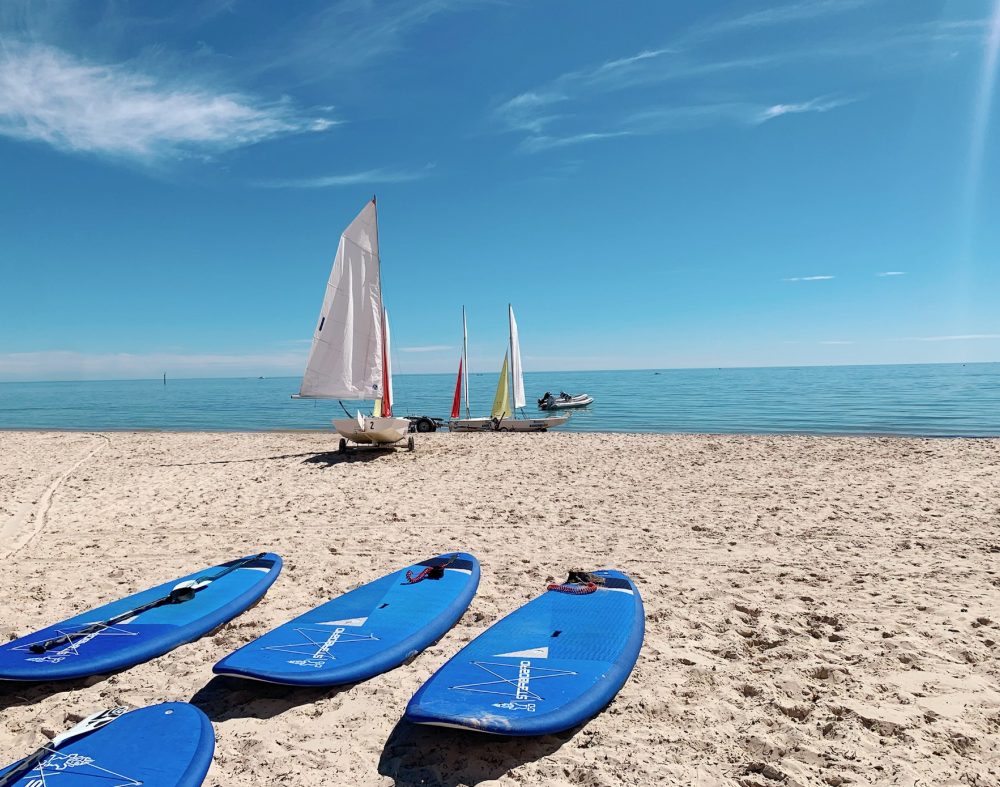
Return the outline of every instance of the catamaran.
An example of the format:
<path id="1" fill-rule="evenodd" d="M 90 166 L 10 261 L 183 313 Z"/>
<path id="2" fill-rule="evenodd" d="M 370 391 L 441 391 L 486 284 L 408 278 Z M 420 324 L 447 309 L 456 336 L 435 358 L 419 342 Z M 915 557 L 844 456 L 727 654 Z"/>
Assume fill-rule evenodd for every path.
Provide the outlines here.
<path id="1" fill-rule="evenodd" d="M 509 330 L 509 347 L 504 359 L 490 418 L 469 418 L 467 339 L 465 327 L 465 312 L 463 306 L 463 355 L 460 361 L 459 372 L 449 429 L 462 432 L 495 431 L 519 431 L 542 432 L 565 423 L 569 420 L 568 416 L 557 416 L 537 418 L 515 418 L 516 409 L 525 407 L 524 383 L 517 326 L 512 307 L 508 304 Z M 465 393 L 466 419 L 458 418 L 459 390 L 462 380 L 463 360 L 465 367 Z"/>
<path id="2" fill-rule="evenodd" d="M 352 400 L 375 400 L 372 414 L 333 420 L 333 425 L 341 436 L 340 451 L 346 451 L 349 441 L 359 444 L 380 445 L 392 444 L 407 438 L 410 421 L 392 416 L 393 397 L 389 321 L 382 297 L 376 200 L 374 196 L 342 234 L 325 292 L 323 303 L 299 393 L 292 398 Z M 413 437 L 406 442 L 411 451 L 414 447 Z"/>

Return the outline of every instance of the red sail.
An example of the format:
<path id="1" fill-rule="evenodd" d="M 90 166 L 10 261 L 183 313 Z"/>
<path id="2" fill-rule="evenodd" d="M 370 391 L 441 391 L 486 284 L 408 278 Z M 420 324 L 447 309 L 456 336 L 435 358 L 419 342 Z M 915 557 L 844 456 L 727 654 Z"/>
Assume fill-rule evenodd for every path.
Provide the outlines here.
<path id="1" fill-rule="evenodd" d="M 460 361 L 453 402 L 451 416 L 453 418 L 458 418 L 460 410 L 462 375 L 462 360 L 460 357 Z"/>

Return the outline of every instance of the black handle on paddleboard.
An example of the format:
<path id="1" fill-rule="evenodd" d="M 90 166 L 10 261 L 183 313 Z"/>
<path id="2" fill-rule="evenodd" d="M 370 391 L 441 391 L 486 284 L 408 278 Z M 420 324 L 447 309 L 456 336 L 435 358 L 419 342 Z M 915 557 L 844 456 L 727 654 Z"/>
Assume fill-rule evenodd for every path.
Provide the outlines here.
<path id="1" fill-rule="evenodd" d="M 13 785 L 34 769 L 44 760 L 51 755 L 57 752 L 56 747 L 101 728 L 105 726 L 127 712 L 127 707 L 117 707 L 96 713 L 84 719 L 68 731 L 56 736 L 47 744 L 41 747 L 27 757 L 18 765 L 0 776 L 0 787 L 6 787 Z"/>
<path id="2" fill-rule="evenodd" d="M 112 617 L 107 620 L 93 623 L 78 631 L 38 643 L 34 643 L 28 647 L 32 653 L 41 654 L 61 645 L 68 644 L 75 640 L 101 631 L 136 615 L 164 605 L 182 603 L 194 599 L 198 592 L 220 578 L 255 560 L 263 558 L 267 553 L 259 553 L 241 560 L 212 576 L 195 579 L 196 585 L 174 588 L 165 596 Z"/>

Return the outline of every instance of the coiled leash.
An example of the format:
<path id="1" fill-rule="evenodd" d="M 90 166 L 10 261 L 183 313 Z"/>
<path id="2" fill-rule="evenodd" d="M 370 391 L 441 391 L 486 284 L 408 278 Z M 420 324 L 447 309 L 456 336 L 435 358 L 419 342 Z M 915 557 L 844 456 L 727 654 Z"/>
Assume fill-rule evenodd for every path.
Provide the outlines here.
<path id="1" fill-rule="evenodd" d="M 444 563 L 434 566 L 427 566 L 414 577 L 412 570 L 407 570 L 406 575 L 407 584 L 415 584 L 428 578 L 433 579 L 441 579 L 444 575 L 444 570 L 458 559 L 457 553 L 450 556 Z"/>
<path id="2" fill-rule="evenodd" d="M 592 573 L 580 571 L 570 571 L 566 582 L 561 584 L 549 584 L 546 590 L 575 595 L 585 595 L 593 593 L 601 586 L 605 584 L 605 578 Z"/>

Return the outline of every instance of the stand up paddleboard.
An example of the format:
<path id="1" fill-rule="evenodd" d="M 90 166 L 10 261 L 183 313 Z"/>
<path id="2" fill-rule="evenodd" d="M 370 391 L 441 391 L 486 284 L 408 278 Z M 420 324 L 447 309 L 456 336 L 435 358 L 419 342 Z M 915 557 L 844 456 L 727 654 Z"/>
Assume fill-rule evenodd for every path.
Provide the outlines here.
<path id="1" fill-rule="evenodd" d="M 586 574 L 572 573 L 566 585 L 550 585 L 548 591 L 492 626 L 437 671 L 413 696 L 404 716 L 413 723 L 452 727 L 506 735 L 540 735 L 558 732 L 586 721 L 608 704 L 626 681 L 638 657 L 644 634 L 644 608 L 634 583 L 621 572 L 609 570 Z"/>
<path id="2" fill-rule="evenodd" d="M 282 684 L 308 686 L 336 685 L 361 681 L 399 665 L 437 640 L 453 626 L 466 610 L 478 587 L 481 570 L 476 557 L 465 553 L 449 553 L 407 567 L 338 597 L 273 630 L 222 659 L 214 668 L 214 673 Z"/>
<path id="3" fill-rule="evenodd" d="M 52 741 L 33 755 L 0 771 L 0 784 L 4 787 L 44 787 L 49 784 L 64 787 L 90 787 L 97 785 L 117 787 L 196 787 L 202 784 L 212 762 L 215 739 L 211 723 L 202 711 L 186 703 L 164 703 L 115 716 L 118 709 L 91 717 Z"/>
<path id="4" fill-rule="evenodd" d="M 260 553 L 206 569 L 97 608 L 0 646 L 0 680 L 33 681 L 65 680 L 114 671 L 146 661 L 201 636 L 235 617 L 260 599 L 277 577 L 282 565 L 281 557 L 272 553 Z"/>

